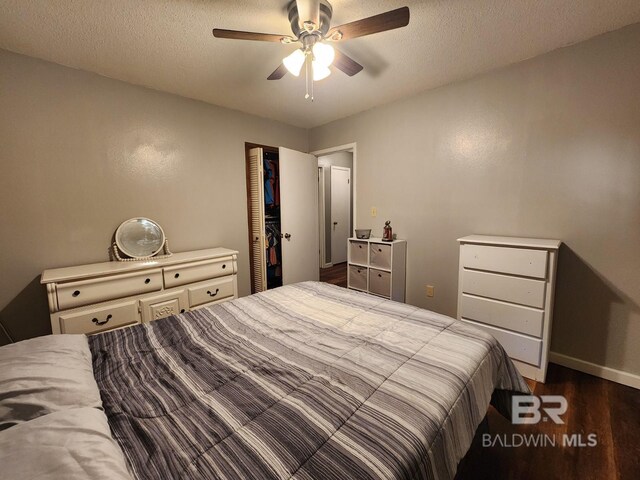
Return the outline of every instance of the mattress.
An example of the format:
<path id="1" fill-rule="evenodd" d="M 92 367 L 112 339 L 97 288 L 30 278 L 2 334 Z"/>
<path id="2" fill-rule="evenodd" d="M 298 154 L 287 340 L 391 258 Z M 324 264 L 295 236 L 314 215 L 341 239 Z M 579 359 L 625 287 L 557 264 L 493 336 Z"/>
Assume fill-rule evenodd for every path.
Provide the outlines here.
<path id="1" fill-rule="evenodd" d="M 90 337 L 94 373 L 111 430 L 136 478 L 305 479 L 453 479 L 459 461 L 465 454 L 496 390 L 505 397 L 514 392 L 529 393 L 529 389 L 497 341 L 484 332 L 444 315 L 323 283 L 307 281 L 145 324 Z"/>

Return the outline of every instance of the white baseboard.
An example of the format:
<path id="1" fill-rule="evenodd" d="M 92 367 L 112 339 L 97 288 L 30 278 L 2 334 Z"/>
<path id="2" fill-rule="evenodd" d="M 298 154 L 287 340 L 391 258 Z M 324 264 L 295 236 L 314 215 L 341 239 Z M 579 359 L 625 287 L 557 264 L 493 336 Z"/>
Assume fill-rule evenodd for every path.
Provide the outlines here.
<path id="1" fill-rule="evenodd" d="M 565 355 L 554 352 L 549 352 L 549 361 L 563 366 L 589 374 L 608 380 L 638 389 L 640 389 L 640 375 L 638 375 L 607 367 Z"/>

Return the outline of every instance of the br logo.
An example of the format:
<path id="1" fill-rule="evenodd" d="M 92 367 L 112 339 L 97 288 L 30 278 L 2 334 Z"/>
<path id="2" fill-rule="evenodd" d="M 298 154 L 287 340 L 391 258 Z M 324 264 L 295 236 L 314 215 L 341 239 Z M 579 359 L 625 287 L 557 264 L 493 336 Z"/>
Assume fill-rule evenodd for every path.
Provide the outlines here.
<path id="1" fill-rule="evenodd" d="M 568 410 L 568 403 L 565 397 L 560 395 L 544 395 L 540 396 L 526 395 L 512 396 L 512 424 L 536 424 L 542 421 L 550 420 L 557 424 L 564 424 L 564 422 L 560 417 Z"/>

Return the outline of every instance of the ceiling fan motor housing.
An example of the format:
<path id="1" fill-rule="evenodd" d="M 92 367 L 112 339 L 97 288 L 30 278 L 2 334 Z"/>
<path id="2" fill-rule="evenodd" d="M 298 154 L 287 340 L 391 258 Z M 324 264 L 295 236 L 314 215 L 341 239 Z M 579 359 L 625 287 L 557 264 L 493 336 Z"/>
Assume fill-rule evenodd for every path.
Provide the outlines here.
<path id="1" fill-rule="evenodd" d="M 293 34 L 304 44 L 308 43 L 312 44 L 321 39 L 326 35 L 329 29 L 332 16 L 332 7 L 328 1 L 324 0 L 320 0 L 319 5 L 319 25 L 315 25 L 309 26 L 310 30 L 305 28 L 305 23 L 309 19 L 300 19 L 296 0 L 292 0 L 288 6 L 288 16 Z M 309 42 L 305 42 L 303 38 L 309 36 L 316 37 Z"/>

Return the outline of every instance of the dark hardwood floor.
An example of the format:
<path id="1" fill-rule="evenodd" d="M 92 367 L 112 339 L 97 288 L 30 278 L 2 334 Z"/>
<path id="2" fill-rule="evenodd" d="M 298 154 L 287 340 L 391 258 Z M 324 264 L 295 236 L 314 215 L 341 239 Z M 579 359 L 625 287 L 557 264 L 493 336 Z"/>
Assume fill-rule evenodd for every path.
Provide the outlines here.
<path id="1" fill-rule="evenodd" d="M 320 281 L 325 282 L 344 287 L 347 287 L 347 263 L 341 263 L 328 268 L 320 269 Z"/>
<path id="2" fill-rule="evenodd" d="M 561 425 L 548 421 L 532 425 L 514 425 L 491 407 L 488 414 L 488 432 L 491 439 L 498 435 L 511 441 L 511 445 L 520 443 L 519 435 L 541 434 L 557 440 L 557 446 L 482 446 L 481 432 L 476 437 L 470 450 L 459 466 L 456 480 L 513 479 L 523 480 L 534 479 L 640 479 L 640 391 L 550 363 L 546 384 L 529 381 L 534 395 L 564 395 L 568 402 L 568 410 L 562 417 L 565 423 Z M 588 434 L 596 434 L 597 446 L 562 446 L 563 434 L 580 434 L 584 443 L 588 443 Z"/>

